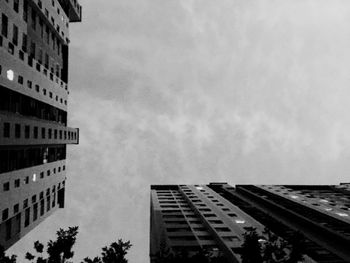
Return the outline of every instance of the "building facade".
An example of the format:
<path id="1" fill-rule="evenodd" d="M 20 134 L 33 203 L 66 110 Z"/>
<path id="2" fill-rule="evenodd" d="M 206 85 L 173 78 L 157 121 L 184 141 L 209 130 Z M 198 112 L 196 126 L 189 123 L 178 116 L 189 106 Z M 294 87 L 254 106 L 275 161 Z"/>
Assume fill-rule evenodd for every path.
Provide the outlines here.
<path id="1" fill-rule="evenodd" d="M 69 34 L 69 22 L 81 22 L 81 6 L 74 0 L 0 0 L 0 143 L 0 244 L 7 249 L 56 210 L 64 207 L 66 171 L 66 144 L 79 144 L 79 129 L 67 127 L 68 81 L 68 56 Z"/>
<path id="2" fill-rule="evenodd" d="M 298 231 L 303 234 L 304 262 L 341 263 L 350 262 L 350 184 L 343 184 L 336 186 L 316 186 L 290 185 L 286 186 L 268 185 L 238 185 L 234 188 L 226 183 L 212 183 L 208 185 L 151 185 L 151 213 L 150 254 L 151 262 L 156 262 L 163 255 L 185 250 L 189 254 L 193 254 L 202 249 L 209 250 L 213 254 L 221 255 L 229 262 L 241 262 L 239 251 L 244 239 L 243 234 L 252 227 L 257 229 L 258 233 L 263 233 L 265 228 L 289 243 Z"/>

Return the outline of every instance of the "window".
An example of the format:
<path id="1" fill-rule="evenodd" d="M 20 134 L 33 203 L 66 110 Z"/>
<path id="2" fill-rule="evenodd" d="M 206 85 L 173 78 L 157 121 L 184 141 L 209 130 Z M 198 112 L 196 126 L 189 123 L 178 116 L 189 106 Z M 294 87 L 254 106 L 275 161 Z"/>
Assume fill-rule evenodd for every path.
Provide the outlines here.
<path id="1" fill-rule="evenodd" d="M 24 225 L 26 228 L 29 224 L 30 222 L 30 208 L 29 208 L 25 210 L 25 221 Z"/>
<path id="2" fill-rule="evenodd" d="M 54 133 L 54 139 L 57 139 L 57 130 L 55 128 Z"/>
<path id="3" fill-rule="evenodd" d="M 50 196 L 47 196 L 47 213 L 50 209 Z"/>
<path id="4" fill-rule="evenodd" d="M 23 209 L 27 208 L 28 206 L 28 199 L 25 199 L 23 203 Z"/>
<path id="5" fill-rule="evenodd" d="M 38 128 L 36 125 L 34 128 L 34 138 L 37 139 L 38 137 Z"/>
<path id="6" fill-rule="evenodd" d="M 14 11 L 18 13 L 19 11 L 19 0 L 14 0 L 13 5 L 13 7 Z"/>
<path id="7" fill-rule="evenodd" d="M 11 183 L 7 182 L 3 184 L 3 191 L 9 191 L 10 189 L 10 184 Z"/>
<path id="8" fill-rule="evenodd" d="M 18 202 L 15 206 L 14 204 L 13 210 L 14 214 L 18 213 L 19 211 L 19 206 Z"/>
<path id="9" fill-rule="evenodd" d="M 10 123 L 5 122 L 4 124 L 3 135 L 5 138 L 9 138 L 10 136 Z"/>
<path id="10" fill-rule="evenodd" d="M 27 83 L 27 87 L 30 89 L 32 89 L 32 81 L 28 80 Z"/>
<path id="11" fill-rule="evenodd" d="M 28 20 L 28 5 L 27 1 L 24 1 L 23 4 L 23 19 L 26 23 Z"/>
<path id="12" fill-rule="evenodd" d="M 30 126 L 29 125 L 25 125 L 25 137 L 26 139 L 30 138 Z"/>
<path id="13" fill-rule="evenodd" d="M 36 202 L 33 207 L 33 221 L 36 221 L 38 216 L 38 205 Z"/>
<path id="14" fill-rule="evenodd" d="M 38 92 L 40 92 L 40 86 L 39 85 L 35 85 L 35 90 Z"/>
<path id="15" fill-rule="evenodd" d="M 45 139 L 46 135 L 45 137 L 46 133 L 46 129 L 43 127 L 41 130 L 42 139 Z"/>
<path id="16" fill-rule="evenodd" d="M 44 177 L 44 172 L 40 172 L 40 179 L 43 179 Z"/>
<path id="17" fill-rule="evenodd" d="M 2 14 L 2 21 L 1 26 L 2 24 L 1 33 L 2 35 L 7 38 L 8 34 L 8 17 L 6 15 Z"/>
<path id="18" fill-rule="evenodd" d="M 216 224 L 222 224 L 224 223 L 220 220 L 209 220 L 209 223 Z"/>
<path id="19" fill-rule="evenodd" d="M 20 138 L 21 134 L 21 128 L 20 124 L 15 124 L 15 136 L 16 138 Z"/>
<path id="20" fill-rule="evenodd" d="M 2 221 L 4 221 L 8 219 L 9 212 L 8 208 L 7 208 L 3 210 L 2 213 Z"/>
<path id="21" fill-rule="evenodd" d="M 41 216 L 44 215 L 44 211 L 45 207 L 44 199 L 41 199 L 40 204 L 40 214 Z"/>
<path id="22" fill-rule="evenodd" d="M 36 203 L 37 197 L 38 196 L 34 195 L 32 197 L 32 203 Z"/>
<path id="23" fill-rule="evenodd" d="M 51 139 L 52 137 L 52 129 L 48 129 L 48 138 Z"/>
<path id="24" fill-rule="evenodd" d="M 24 180 L 25 185 L 26 184 L 29 184 L 29 176 L 27 176 Z"/>
<path id="25" fill-rule="evenodd" d="M 18 28 L 14 23 L 13 28 L 13 35 L 12 40 L 13 44 L 17 46 L 18 44 Z"/>
<path id="26" fill-rule="evenodd" d="M 33 58 L 35 58 L 36 50 L 36 46 L 35 42 L 32 41 L 31 43 L 30 52 L 30 56 Z"/>
<path id="27" fill-rule="evenodd" d="M 227 227 L 215 227 L 215 231 L 216 230 L 219 232 L 230 232 L 231 230 Z"/>
<path id="28" fill-rule="evenodd" d="M 36 17 L 37 17 L 36 13 L 34 9 L 32 9 L 32 15 L 31 19 L 32 17 L 31 25 L 34 30 L 36 30 Z"/>
<path id="29" fill-rule="evenodd" d="M 20 179 L 16 179 L 14 182 L 14 186 L 15 188 L 19 188 L 20 186 Z"/>

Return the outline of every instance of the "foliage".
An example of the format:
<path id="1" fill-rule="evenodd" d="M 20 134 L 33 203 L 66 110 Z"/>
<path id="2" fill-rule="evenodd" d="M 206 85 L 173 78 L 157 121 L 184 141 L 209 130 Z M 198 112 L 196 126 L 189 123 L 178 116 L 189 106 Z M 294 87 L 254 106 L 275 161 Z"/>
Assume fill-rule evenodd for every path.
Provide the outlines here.
<path id="1" fill-rule="evenodd" d="M 47 244 L 46 252 L 44 245 L 37 240 L 34 244 L 34 248 L 35 252 L 34 254 L 27 252 L 25 256 L 25 259 L 32 263 L 73 263 L 69 260 L 73 259 L 74 253 L 72 249 L 76 241 L 76 237 L 78 233 L 78 227 L 76 226 L 74 227 L 70 227 L 66 230 L 60 229 L 56 232 L 57 237 L 55 241 L 50 240 Z M 86 257 L 82 263 L 127 263 L 128 261 L 125 257 L 128 251 L 132 246 L 130 242 L 131 241 L 123 242 L 120 238 L 117 242 L 113 242 L 109 247 L 103 247 L 102 252 L 100 257 L 96 257 L 93 259 Z M 7 257 L 5 254 L 4 248 L 0 246 L 0 263 L 16 263 L 16 256 Z"/>
<path id="2" fill-rule="evenodd" d="M 277 236 L 267 229 L 263 232 L 264 236 L 259 236 L 255 228 L 253 228 L 244 233 L 244 241 L 240 249 L 240 253 L 242 258 L 242 263 L 297 263 L 303 261 L 303 256 L 304 252 L 303 247 L 303 243 L 304 237 L 300 233 L 296 233 L 292 236 L 288 242 Z"/>
<path id="3" fill-rule="evenodd" d="M 225 258 L 221 255 L 214 255 L 212 251 L 203 249 L 196 252 L 194 252 L 190 254 L 187 250 L 172 251 L 168 250 L 160 252 L 155 257 L 155 262 L 158 263 L 224 263 L 228 262 L 226 258 Z"/>
<path id="4" fill-rule="evenodd" d="M 77 226 L 73 227 L 69 227 L 68 230 L 59 229 L 56 233 L 57 237 L 55 241 L 50 240 L 47 245 L 46 253 L 47 251 L 47 257 L 43 256 L 44 250 L 44 245 L 37 240 L 34 244 L 34 248 L 36 252 L 37 256 L 27 252 L 25 257 L 28 261 L 32 262 L 41 263 L 69 263 L 69 259 L 73 258 L 74 254 L 72 250 L 73 246 L 75 243 L 78 232 L 78 227 Z"/>
<path id="5" fill-rule="evenodd" d="M 5 249 L 0 244 L 0 262 L 3 263 L 16 263 L 16 256 L 14 255 L 10 256 L 6 256 L 5 253 Z"/>
<path id="6" fill-rule="evenodd" d="M 114 242 L 108 247 L 103 247 L 102 250 L 101 257 L 96 257 L 93 259 L 87 258 L 86 257 L 82 263 L 127 263 L 128 261 L 125 257 L 128 251 L 131 247 L 130 241 L 124 242 L 120 239 L 119 238 L 118 242 Z"/>

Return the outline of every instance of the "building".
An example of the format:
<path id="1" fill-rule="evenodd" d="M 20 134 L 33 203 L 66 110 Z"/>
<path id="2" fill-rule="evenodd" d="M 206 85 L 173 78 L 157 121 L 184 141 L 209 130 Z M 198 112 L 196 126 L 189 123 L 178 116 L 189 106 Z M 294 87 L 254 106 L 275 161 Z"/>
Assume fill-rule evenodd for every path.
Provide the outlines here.
<path id="1" fill-rule="evenodd" d="M 241 262 L 239 251 L 244 239 L 243 234 L 252 228 L 256 228 L 259 233 L 263 233 L 265 227 L 285 241 L 289 242 L 298 231 L 305 235 L 303 244 L 305 251 L 304 262 L 310 262 L 345 263 L 350 261 L 350 184 L 343 184 L 336 186 L 296 185 L 280 186 L 274 185 L 270 186 L 240 185 L 233 187 L 225 183 L 212 183 L 208 185 L 151 185 L 151 211 L 150 254 L 151 262 L 156 262 L 160 256 L 185 251 L 191 256 L 201 249 L 209 250 L 211 254 L 215 254 L 223 257 L 229 262 Z"/>
<path id="2" fill-rule="evenodd" d="M 81 22 L 81 6 L 74 0 L 0 0 L 0 147 L 0 244 L 7 249 L 56 210 L 64 207 L 65 200 L 66 158 L 66 144 L 79 144 L 79 130 L 67 127 L 68 69 L 69 22 Z"/>

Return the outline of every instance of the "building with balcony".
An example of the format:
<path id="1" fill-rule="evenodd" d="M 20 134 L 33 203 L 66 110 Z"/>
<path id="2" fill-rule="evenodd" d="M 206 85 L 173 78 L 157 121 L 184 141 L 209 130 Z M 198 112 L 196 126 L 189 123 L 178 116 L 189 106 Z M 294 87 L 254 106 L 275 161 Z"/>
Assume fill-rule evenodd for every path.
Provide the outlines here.
<path id="1" fill-rule="evenodd" d="M 212 183 L 208 185 L 151 185 L 150 262 L 156 262 L 165 255 L 181 253 L 186 250 L 187 255 L 193 255 L 199 251 L 204 250 L 209 251 L 211 256 L 223 257 L 228 262 L 241 262 L 240 248 L 244 240 L 244 233 L 255 227 L 263 237 L 265 227 L 283 240 L 290 242 L 298 231 L 303 234 L 304 262 L 341 263 L 350 262 L 350 184 L 342 184 L 333 186 L 325 185 L 286 185 L 282 186 L 272 185 L 238 185 L 234 188 L 226 183 Z"/>
<path id="2" fill-rule="evenodd" d="M 59 208 L 63 208 L 65 201 L 66 159 L 66 144 L 79 144 L 79 129 L 67 127 L 68 81 L 68 64 L 69 22 L 81 22 L 81 7 L 76 0 L 0 0 L 0 7 L 0 183 L 0 244 L 7 249 L 41 222 Z"/>

